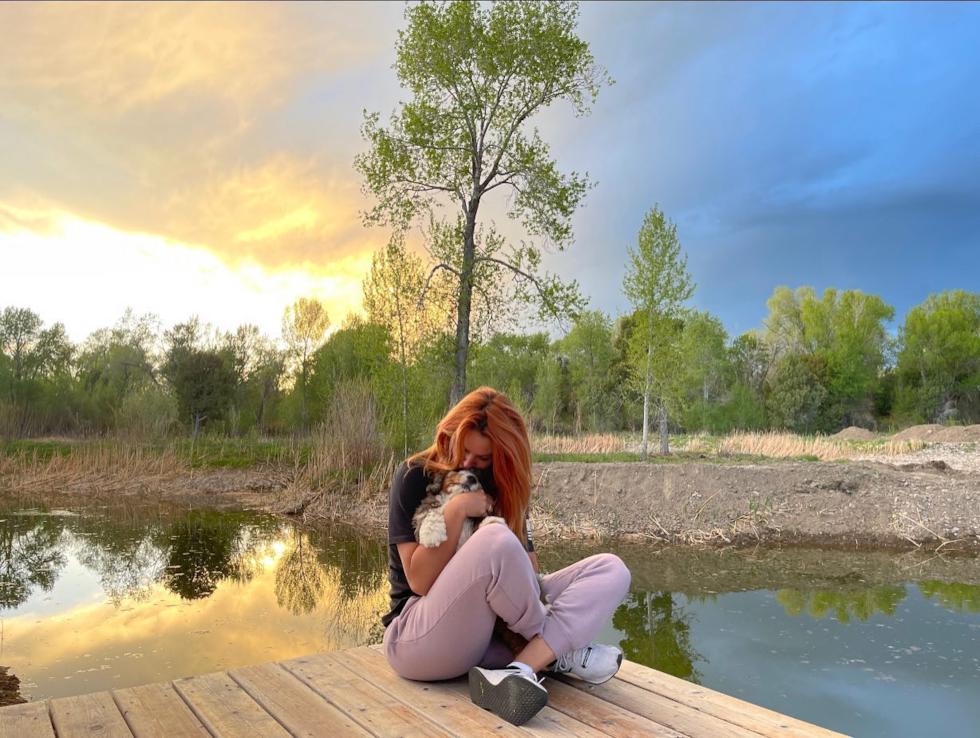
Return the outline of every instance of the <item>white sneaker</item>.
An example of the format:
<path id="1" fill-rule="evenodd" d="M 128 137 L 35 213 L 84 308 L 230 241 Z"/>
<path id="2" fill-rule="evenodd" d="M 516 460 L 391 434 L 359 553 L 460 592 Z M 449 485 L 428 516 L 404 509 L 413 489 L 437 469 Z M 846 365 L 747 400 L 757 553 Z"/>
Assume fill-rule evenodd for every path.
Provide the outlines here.
<path id="1" fill-rule="evenodd" d="M 525 674 L 520 668 L 514 667 L 493 670 L 474 667 L 469 672 L 469 684 L 471 700 L 479 707 L 489 710 L 510 723 L 519 726 L 528 721 L 546 705 L 548 697 L 547 691 L 541 684 L 542 679 Z"/>
<path id="2" fill-rule="evenodd" d="M 618 647 L 592 643 L 587 646 L 562 655 L 548 667 L 548 671 L 558 674 L 571 674 L 593 684 L 602 684 L 610 680 L 619 670 L 623 657 L 623 652 Z"/>

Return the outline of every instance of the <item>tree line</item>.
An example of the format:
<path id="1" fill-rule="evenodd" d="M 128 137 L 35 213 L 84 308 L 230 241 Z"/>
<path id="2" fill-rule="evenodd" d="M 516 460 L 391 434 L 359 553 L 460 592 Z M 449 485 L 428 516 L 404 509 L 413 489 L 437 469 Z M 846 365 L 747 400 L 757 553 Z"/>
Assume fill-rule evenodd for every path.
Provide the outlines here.
<path id="1" fill-rule="evenodd" d="M 486 384 L 510 394 L 536 430 L 549 433 L 609 432 L 642 429 L 645 391 L 649 389 L 651 361 L 655 386 L 651 400 L 674 432 L 785 429 L 803 433 L 830 433 L 852 424 L 881 430 L 923 422 L 980 423 L 980 294 L 956 290 L 934 294 L 908 312 L 894 335 L 886 329 L 895 311 L 878 296 L 850 290 L 776 287 L 762 328 L 731 337 L 719 317 L 702 310 L 681 309 L 658 326 L 653 352 L 643 328 L 650 315 L 639 309 L 616 318 L 597 310 L 581 310 L 564 336 L 499 329 L 487 324 L 472 340 L 466 389 Z M 113 326 L 96 331 L 80 343 L 71 343 L 61 323 L 48 326 L 30 309 L 9 307 L 0 312 L 0 428 L 7 438 L 55 434 L 151 436 L 201 432 L 235 436 L 307 433 L 340 411 L 369 414 L 389 448 L 417 448 L 449 406 L 455 348 L 450 307 L 433 300 L 423 312 L 415 309 L 425 274 L 420 260 L 396 245 L 378 253 L 364 283 L 366 316 L 352 315 L 328 335 L 329 320 L 320 302 L 303 298 L 285 311 L 282 334 L 273 339 L 249 324 L 230 332 L 218 332 L 194 318 L 164 329 L 157 318 L 127 313 Z"/>

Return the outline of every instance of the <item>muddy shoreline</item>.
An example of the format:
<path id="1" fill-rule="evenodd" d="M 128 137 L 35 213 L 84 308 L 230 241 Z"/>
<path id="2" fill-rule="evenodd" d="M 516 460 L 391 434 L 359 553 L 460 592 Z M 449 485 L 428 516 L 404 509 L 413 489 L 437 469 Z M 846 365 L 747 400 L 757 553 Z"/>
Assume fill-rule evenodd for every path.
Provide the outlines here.
<path id="1" fill-rule="evenodd" d="M 544 463 L 535 465 L 531 520 L 536 539 L 611 539 L 716 546 L 770 544 L 816 545 L 835 548 L 885 548 L 899 550 L 980 551 L 980 474 L 952 468 L 941 460 L 899 465 L 873 462 L 776 462 L 760 464 L 691 463 Z M 197 471 L 190 475 L 159 479 L 114 479 L 111 473 L 95 477 L 84 486 L 73 485 L 72 496 L 103 498 L 125 496 L 201 507 L 258 509 L 308 520 L 338 520 L 366 529 L 384 529 L 387 523 L 386 491 L 364 489 L 355 494 L 314 493 L 297 485 L 289 470 L 266 467 L 248 469 Z M 60 490 L 41 479 L 0 477 L 0 494 L 19 496 L 58 495 Z"/>

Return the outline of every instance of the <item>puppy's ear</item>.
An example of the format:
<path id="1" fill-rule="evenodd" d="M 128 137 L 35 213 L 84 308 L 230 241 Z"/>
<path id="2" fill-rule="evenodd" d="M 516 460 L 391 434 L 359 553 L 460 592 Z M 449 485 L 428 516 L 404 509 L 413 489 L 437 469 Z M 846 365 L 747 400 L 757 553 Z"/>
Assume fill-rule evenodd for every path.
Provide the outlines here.
<path id="1" fill-rule="evenodd" d="M 437 472 L 433 477 L 432 483 L 427 486 L 426 489 L 427 494 L 436 494 L 441 492 L 445 473 L 443 472 Z"/>

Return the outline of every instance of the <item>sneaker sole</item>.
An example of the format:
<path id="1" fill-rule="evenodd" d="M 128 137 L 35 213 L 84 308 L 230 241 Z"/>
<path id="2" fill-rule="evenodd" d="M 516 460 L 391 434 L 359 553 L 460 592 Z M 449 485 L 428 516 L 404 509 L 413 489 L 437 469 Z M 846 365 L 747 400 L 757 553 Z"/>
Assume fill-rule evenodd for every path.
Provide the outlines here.
<path id="1" fill-rule="evenodd" d="M 541 710 L 547 703 L 547 691 L 518 676 L 507 676 L 497 685 L 492 684 L 477 668 L 472 668 L 468 675 L 471 700 L 475 705 L 492 712 L 515 726 L 523 725 Z"/>

